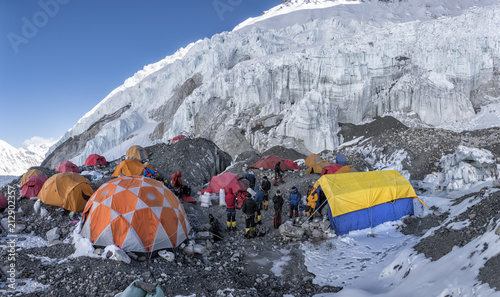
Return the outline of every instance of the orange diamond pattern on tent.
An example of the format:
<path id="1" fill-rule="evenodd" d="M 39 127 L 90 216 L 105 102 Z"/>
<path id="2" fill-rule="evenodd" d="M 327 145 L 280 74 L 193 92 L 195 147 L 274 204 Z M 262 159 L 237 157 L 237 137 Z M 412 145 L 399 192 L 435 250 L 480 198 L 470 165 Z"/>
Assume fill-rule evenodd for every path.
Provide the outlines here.
<path id="1" fill-rule="evenodd" d="M 117 246 L 121 248 L 131 224 L 124 218 L 124 217 L 120 216 L 110 222 L 111 226 L 111 230 L 113 234 L 113 241 Z"/>
<path id="2" fill-rule="evenodd" d="M 118 182 L 118 185 L 126 189 L 136 188 L 141 186 L 142 185 L 142 181 L 137 179 L 131 178 L 130 177 L 132 176 L 126 176 Z M 127 177 L 129 178 L 126 178 Z"/>
<path id="3" fill-rule="evenodd" d="M 150 207 L 154 207 L 161 206 L 163 205 L 164 195 L 157 190 L 157 188 L 149 186 L 144 186 L 140 188 L 139 194 L 138 196 Z"/>
<path id="4" fill-rule="evenodd" d="M 178 224 L 179 220 L 175 220 L 173 219 L 176 215 L 174 209 L 170 208 L 165 208 L 162 210 L 162 214 L 160 220 L 163 227 L 167 233 L 167 234 L 171 234 L 178 231 Z"/>
<path id="5" fill-rule="evenodd" d="M 159 222 L 158 218 L 154 214 L 150 209 L 144 208 L 145 209 L 136 210 L 132 220 L 132 227 L 136 230 L 142 230 L 138 235 L 142 242 L 145 247 L 152 247 L 155 239 L 155 235 L 156 235 Z"/>
<path id="6" fill-rule="evenodd" d="M 111 202 L 111 208 L 118 212 L 118 213 L 123 214 L 131 212 L 135 210 L 138 197 L 131 192 L 127 190 L 125 190 L 113 195 L 113 198 Z"/>
<path id="7" fill-rule="evenodd" d="M 188 238 L 190 227 L 183 205 L 173 193 L 160 182 L 141 176 L 123 176 L 110 181 L 101 186 L 88 201 L 83 213 L 81 234 L 85 237 L 90 239 L 95 246 L 105 246 L 114 244 L 126 251 L 139 252 L 151 252 L 157 250 L 176 247 Z"/>
<path id="8" fill-rule="evenodd" d="M 106 206 L 102 205 L 97 205 L 93 211 L 92 214 L 96 219 L 99 218 L 105 218 L 110 216 L 110 208 Z M 91 242 L 93 239 L 93 241 L 97 240 L 97 239 L 102 232 L 106 226 L 107 225 L 101 224 L 99 224 L 92 230 L 91 235 Z"/>
<path id="9" fill-rule="evenodd" d="M 116 189 L 116 185 L 114 184 L 109 184 L 105 190 L 101 191 L 97 191 L 95 194 L 95 201 L 101 203 L 107 199 L 112 196 Z"/>

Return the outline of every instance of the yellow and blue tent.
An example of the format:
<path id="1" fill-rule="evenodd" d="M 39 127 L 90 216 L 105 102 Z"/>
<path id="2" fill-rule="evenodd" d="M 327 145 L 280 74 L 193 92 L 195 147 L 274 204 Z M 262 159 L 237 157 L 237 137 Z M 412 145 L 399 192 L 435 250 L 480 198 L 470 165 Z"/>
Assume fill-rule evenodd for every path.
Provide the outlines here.
<path id="1" fill-rule="evenodd" d="M 349 174 L 337 174 L 323 175 L 314 185 L 314 189 L 319 195 L 322 191 L 328 202 L 328 212 L 331 226 L 335 231 L 337 235 L 346 234 L 353 230 L 362 229 L 375 226 L 384 222 L 397 220 L 406 215 L 413 215 L 413 201 L 417 196 L 413 188 L 409 182 L 395 170 L 385 170 L 387 171 L 353 172 Z"/>

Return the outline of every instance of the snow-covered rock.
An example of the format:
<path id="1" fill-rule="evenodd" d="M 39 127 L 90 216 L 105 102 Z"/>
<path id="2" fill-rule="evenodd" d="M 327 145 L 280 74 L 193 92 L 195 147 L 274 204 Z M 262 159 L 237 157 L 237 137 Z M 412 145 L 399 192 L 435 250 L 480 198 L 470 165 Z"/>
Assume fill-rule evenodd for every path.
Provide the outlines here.
<path id="1" fill-rule="evenodd" d="M 454 154 L 446 155 L 441 158 L 440 163 L 442 168 L 442 172 L 436 172 L 425 177 L 424 182 L 437 185 L 435 186 L 442 189 L 452 190 L 465 189 L 478 182 L 489 180 L 495 180 L 498 176 L 498 171 L 496 163 L 496 159 L 493 154 L 489 151 L 482 149 L 459 146 Z"/>

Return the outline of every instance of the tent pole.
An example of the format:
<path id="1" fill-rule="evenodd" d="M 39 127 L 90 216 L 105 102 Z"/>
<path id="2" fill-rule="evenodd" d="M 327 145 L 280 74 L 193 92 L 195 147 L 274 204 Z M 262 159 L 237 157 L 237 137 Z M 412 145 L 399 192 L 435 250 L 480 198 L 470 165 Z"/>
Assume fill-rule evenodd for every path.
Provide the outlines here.
<path id="1" fill-rule="evenodd" d="M 316 208 L 314 212 L 306 219 L 307 220 L 300 225 L 302 226 L 305 222 L 309 221 L 309 220 L 326 202 L 328 202 L 328 199 L 325 199 L 325 200 L 320 206 Z"/>

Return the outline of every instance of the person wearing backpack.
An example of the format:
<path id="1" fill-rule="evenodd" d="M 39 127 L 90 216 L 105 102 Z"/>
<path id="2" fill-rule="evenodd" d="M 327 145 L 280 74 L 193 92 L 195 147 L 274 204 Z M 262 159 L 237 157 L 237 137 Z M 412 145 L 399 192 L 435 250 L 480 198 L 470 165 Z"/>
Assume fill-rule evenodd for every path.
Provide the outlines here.
<path id="1" fill-rule="evenodd" d="M 264 176 L 263 179 L 261 186 L 264 194 L 263 201 L 264 199 L 264 209 L 266 212 L 268 208 L 269 198 L 269 192 L 271 188 L 271 183 L 268 179 L 267 176 Z"/>
<path id="2" fill-rule="evenodd" d="M 274 217 L 273 222 L 275 230 L 276 229 L 280 227 L 281 223 L 281 214 L 284 201 L 279 189 L 275 191 L 277 192 L 273 198 Z"/>
<path id="3" fill-rule="evenodd" d="M 256 224 L 262 224 L 261 218 L 263 217 L 261 215 L 262 203 L 264 199 L 264 193 L 261 186 L 255 185 L 254 189 L 256 193 L 254 199 L 257 205 L 257 209 L 256 212 L 257 216 L 257 220 Z"/>
<path id="4" fill-rule="evenodd" d="M 245 238 L 251 238 L 255 237 L 256 234 L 255 229 L 255 214 L 257 210 L 257 206 L 256 202 L 252 198 L 251 194 L 247 192 L 246 195 L 246 199 L 243 204 L 241 208 L 242 212 L 246 215 L 245 228 Z"/>
<path id="5" fill-rule="evenodd" d="M 294 185 L 291 190 L 291 192 L 289 196 L 290 207 L 289 218 L 292 218 L 293 216 L 293 212 L 295 212 L 295 217 L 298 217 L 298 206 L 301 200 L 301 195 L 297 188 Z"/>
<path id="6" fill-rule="evenodd" d="M 244 176 L 239 178 L 239 180 L 244 179 L 248 180 L 249 184 L 249 186 L 252 190 L 255 186 L 256 182 L 256 178 L 254 174 L 250 173 L 246 173 Z"/>

